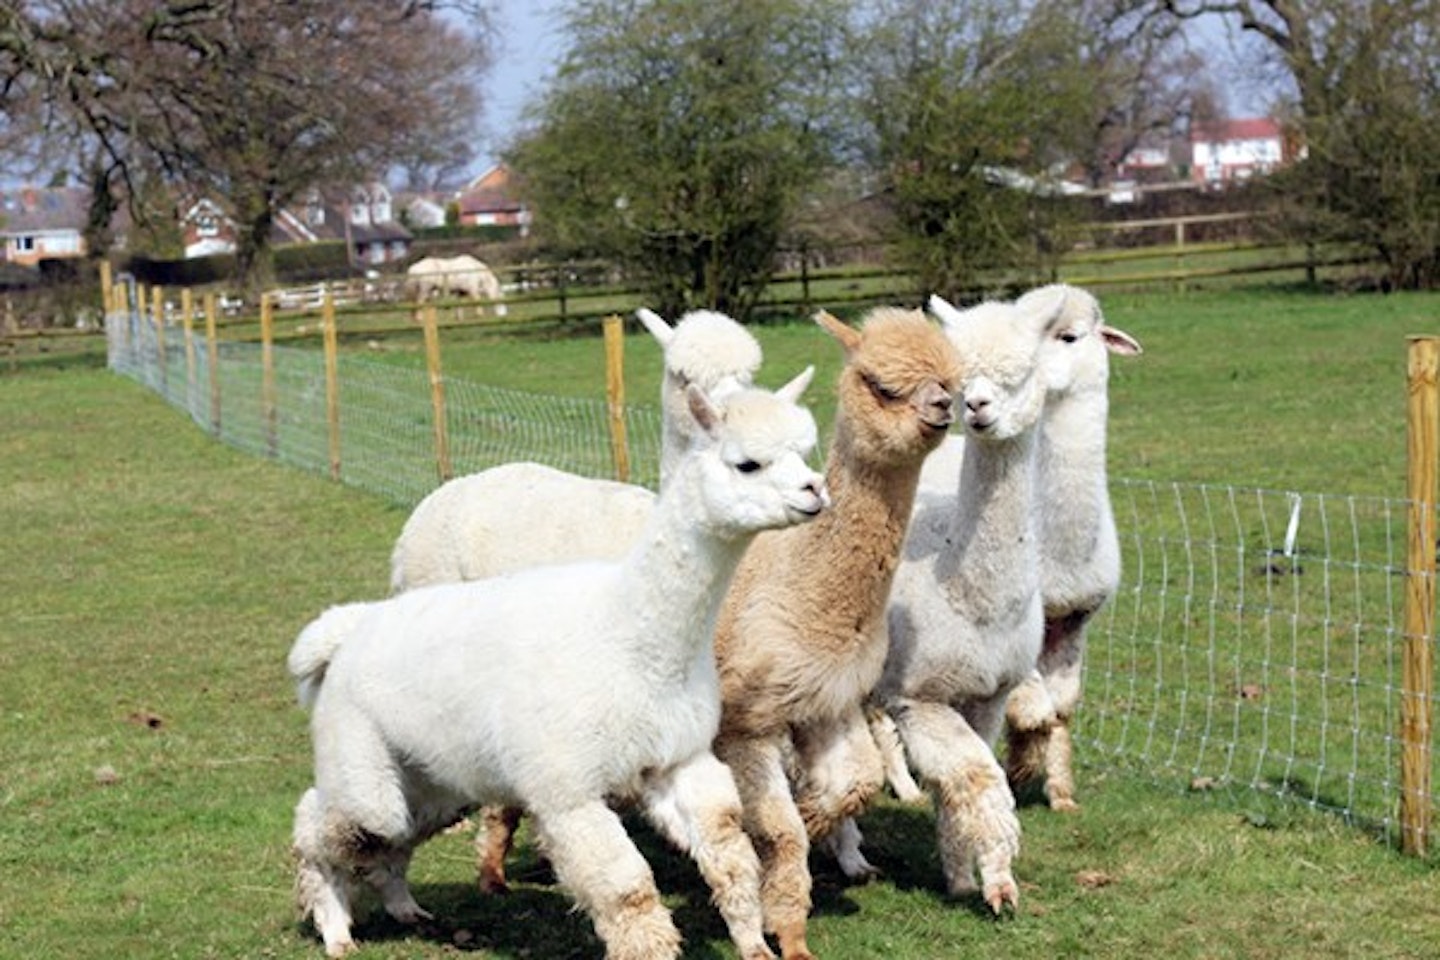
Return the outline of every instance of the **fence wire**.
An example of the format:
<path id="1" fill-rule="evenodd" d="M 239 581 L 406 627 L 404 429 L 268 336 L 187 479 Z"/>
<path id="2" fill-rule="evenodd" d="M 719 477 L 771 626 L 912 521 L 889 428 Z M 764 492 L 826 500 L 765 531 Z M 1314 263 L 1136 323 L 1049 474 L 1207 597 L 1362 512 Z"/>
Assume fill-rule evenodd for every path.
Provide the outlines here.
<path id="1" fill-rule="evenodd" d="M 1091 623 L 1085 663 L 1085 698 L 1076 720 L 1077 758 L 1082 765 L 1120 767 L 1183 790 L 1230 789 L 1293 801 L 1340 817 L 1394 844 L 1399 838 L 1402 674 L 1408 502 L 1393 500 L 1113 478 L 1112 496 L 1122 544 L 1124 576 L 1119 592 Z M 163 350 L 149 318 L 112 316 L 107 324 L 110 367 L 158 392 L 224 443 L 304 469 L 330 473 L 324 358 L 318 351 L 274 347 L 273 420 L 262 400 L 262 347 L 251 344 L 220 344 L 213 399 L 209 358 L 204 346 L 167 330 Z M 453 466 L 457 476 L 513 460 L 534 460 L 589 477 L 614 476 L 606 402 L 526 393 L 445 377 L 446 419 Z M 340 480 L 407 506 L 439 484 L 428 374 L 343 355 L 339 358 Z M 625 413 L 632 480 L 654 488 L 659 457 L 659 411 L 636 405 Z"/>

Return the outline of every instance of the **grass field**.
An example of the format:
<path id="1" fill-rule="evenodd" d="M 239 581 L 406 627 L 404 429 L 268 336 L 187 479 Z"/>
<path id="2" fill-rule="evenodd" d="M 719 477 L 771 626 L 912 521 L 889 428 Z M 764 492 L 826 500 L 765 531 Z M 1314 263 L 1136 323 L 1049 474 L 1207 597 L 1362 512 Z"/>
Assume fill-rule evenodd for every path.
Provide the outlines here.
<path id="1" fill-rule="evenodd" d="M 31 362 L 0 378 L 0 530 L 0 853 L 0 957 L 320 957 L 319 945 L 290 909 L 288 835 L 292 805 L 308 779 L 309 739 L 282 665 L 298 627 L 329 603 L 383 593 L 388 551 L 406 513 L 383 499 L 219 446 L 142 387 L 102 371 L 83 355 L 65 363 Z M 1024 805 L 1020 911 L 997 922 L 975 901 L 946 901 L 927 811 L 884 802 L 864 819 L 869 850 L 886 877 L 852 887 L 818 857 L 813 947 L 824 960 L 883 957 L 914 960 L 985 953 L 1116 958 L 1432 957 L 1440 954 L 1440 876 L 1434 860 L 1408 860 L 1345 823 L 1240 789 L 1195 793 L 1085 757 L 1078 816 Z M 1403 495 L 1404 335 L 1440 329 L 1440 296 L 1333 297 L 1256 290 L 1106 297 L 1107 315 L 1145 343 L 1146 356 L 1114 364 L 1111 467 L 1114 475 L 1398 497 Z M 524 848 L 512 897 L 479 898 L 466 836 L 449 836 L 424 847 L 412 871 L 419 898 L 440 920 L 407 932 L 374 913 L 357 929 L 366 957 L 599 957 L 598 942 Z M 604 381 L 597 340 L 447 342 L 448 373 L 523 389 L 591 396 Z M 693 869 L 637 828 L 695 959 L 734 956 Z M 822 415 L 839 350 L 810 324 L 763 328 L 768 383 L 811 361 L 822 369 L 814 397 Z M 626 371 L 631 397 L 655 397 L 653 347 L 635 335 Z M 417 363 L 414 344 L 396 339 L 366 353 L 404 366 Z"/>

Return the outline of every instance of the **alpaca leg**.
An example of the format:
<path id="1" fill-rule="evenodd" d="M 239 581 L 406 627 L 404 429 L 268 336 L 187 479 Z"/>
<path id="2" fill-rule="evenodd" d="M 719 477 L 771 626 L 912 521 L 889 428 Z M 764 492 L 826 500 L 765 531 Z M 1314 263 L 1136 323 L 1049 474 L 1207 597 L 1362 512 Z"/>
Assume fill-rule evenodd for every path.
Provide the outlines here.
<path id="1" fill-rule="evenodd" d="M 663 835 L 693 858 L 712 891 L 712 897 L 743 960 L 773 960 L 774 955 L 765 942 L 760 890 L 760 862 L 743 828 L 740 797 L 730 770 L 709 753 L 695 757 L 665 774 L 647 779 L 643 799 L 648 818 Z"/>
<path id="2" fill-rule="evenodd" d="M 843 823 L 850 823 L 835 840 L 825 845 L 837 855 L 843 871 L 853 879 L 864 879 L 878 874 L 878 870 L 866 861 L 858 848 L 860 833 L 852 819 L 861 814 L 884 781 L 884 763 L 862 710 L 856 707 L 835 723 L 796 730 L 794 735 L 799 775 L 795 778 L 794 791 L 797 806 L 811 838 L 820 839 L 835 835 Z"/>
<path id="3" fill-rule="evenodd" d="M 868 879 L 879 875 L 881 871 L 867 861 L 862 852 L 863 836 L 855 818 L 846 818 L 840 822 L 836 829 L 821 840 L 822 846 L 837 862 L 846 876 L 852 879 Z"/>
<path id="4" fill-rule="evenodd" d="M 809 841 L 805 825 L 791 797 L 783 759 L 783 743 L 774 739 L 721 737 L 716 742 L 716 754 L 732 770 L 743 805 L 743 824 L 762 865 L 761 895 L 766 926 L 778 940 L 784 960 L 814 960 L 805 939 L 807 919 L 811 905 L 811 879 L 808 869 Z"/>
<path id="5" fill-rule="evenodd" d="M 355 947 L 351 932 L 350 884 L 347 871 L 335 863 L 334 852 L 327 841 L 323 805 L 318 790 L 312 787 L 303 794 L 296 808 L 293 838 L 293 850 L 297 865 L 295 888 L 296 901 L 302 919 L 309 917 L 324 941 L 327 957 L 342 957 Z"/>
<path id="6" fill-rule="evenodd" d="M 874 740 L 884 760 L 886 780 L 897 798 L 905 803 L 916 803 L 924 799 L 925 795 L 911 774 L 902 743 L 892 718 L 879 707 L 867 708 L 866 717 Z"/>
<path id="7" fill-rule="evenodd" d="M 1056 708 L 1057 721 L 1047 740 L 1043 761 L 1046 784 L 1045 792 L 1051 809 L 1059 811 L 1073 811 L 1078 809 L 1075 794 L 1071 724 L 1081 698 L 1086 622 L 1051 639 L 1047 634 L 1047 642 L 1040 661 L 1040 667 L 1047 689 Z"/>
<path id="8" fill-rule="evenodd" d="M 1014 800 L 1004 775 L 986 740 L 977 734 L 957 711 L 946 705 L 901 698 L 890 707 L 907 750 L 923 780 L 934 792 L 937 811 L 937 834 L 949 892 L 958 896 L 975 890 L 974 870 L 978 867 L 984 899 L 995 910 L 1018 903 L 1018 887 L 1010 871 L 1012 859 L 1018 854 L 1020 831 Z"/>
<path id="9" fill-rule="evenodd" d="M 365 872 L 365 878 L 380 895 L 385 911 L 398 922 L 412 924 L 433 919 L 433 915 L 419 906 L 413 897 L 406 878 L 413 851 L 408 848 L 394 848 L 380 853 L 374 864 Z"/>
<path id="10" fill-rule="evenodd" d="M 650 868 L 627 834 L 618 816 L 599 800 L 565 811 L 532 811 L 539 839 L 554 864 L 559 881 L 568 888 L 590 916 L 599 937 L 606 944 L 606 960 L 677 960 L 680 954 L 680 936 L 667 909 L 662 904 Z"/>
<path id="11" fill-rule="evenodd" d="M 1046 773 L 1046 796 L 1051 809 L 1063 812 L 1073 812 L 1080 808 L 1074 797 L 1074 782 L 1072 764 L 1072 741 L 1070 729 L 1070 717 L 1063 717 L 1050 732 L 1044 761 Z"/>
<path id="12" fill-rule="evenodd" d="M 1016 788 L 1034 781 L 1044 774 L 1045 758 L 1050 731 L 1056 720 L 1054 702 L 1044 680 L 1038 671 L 1034 671 L 1011 692 L 1006 703 L 1005 723 L 1007 744 L 1006 759 L 1006 772 L 1010 783 Z"/>
<path id="13" fill-rule="evenodd" d="M 482 826 L 475 839 L 479 887 L 482 893 L 489 894 L 504 893 L 508 891 L 504 862 L 513 848 L 514 836 L 523 812 L 520 808 L 487 806 L 481 809 Z"/>

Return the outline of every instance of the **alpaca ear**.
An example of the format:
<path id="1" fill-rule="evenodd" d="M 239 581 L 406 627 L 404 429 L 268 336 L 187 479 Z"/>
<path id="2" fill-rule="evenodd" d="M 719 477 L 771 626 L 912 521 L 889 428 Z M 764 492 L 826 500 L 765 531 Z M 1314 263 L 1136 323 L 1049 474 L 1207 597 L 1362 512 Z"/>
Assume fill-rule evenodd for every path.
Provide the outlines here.
<path id="1" fill-rule="evenodd" d="M 823 309 L 814 314 L 814 321 L 823 328 L 840 343 L 848 355 L 859 347 L 861 340 L 861 334 L 853 328 Z"/>
<path id="2" fill-rule="evenodd" d="M 702 388 L 694 384 L 690 384 L 686 389 L 687 402 L 690 413 L 695 422 L 707 436 L 713 436 L 721 421 L 721 413 Z"/>
<path id="3" fill-rule="evenodd" d="M 1034 323 L 1037 329 L 1043 333 L 1048 333 L 1064 319 L 1066 303 L 1070 288 L 1062 284 L 1055 284 L 1032 290 L 1015 301 L 1015 306 L 1023 311 Z"/>
<path id="4" fill-rule="evenodd" d="M 662 318 L 651 310 L 642 307 L 636 310 L 636 316 L 657 341 L 662 348 L 667 348 L 674 334 L 673 328 Z"/>
<path id="5" fill-rule="evenodd" d="M 798 402 L 802 394 L 812 381 L 815 370 L 814 365 L 809 365 L 802 372 L 776 391 L 777 396 L 793 404 Z"/>
<path id="6" fill-rule="evenodd" d="M 964 313 L 937 294 L 933 294 L 928 298 L 927 307 L 929 311 L 942 325 L 947 330 L 957 329 L 965 324 Z"/>
<path id="7" fill-rule="evenodd" d="M 1099 329 L 1099 333 L 1108 350 L 1119 355 L 1134 356 L 1144 353 L 1139 341 L 1123 331 L 1102 323 Z"/>

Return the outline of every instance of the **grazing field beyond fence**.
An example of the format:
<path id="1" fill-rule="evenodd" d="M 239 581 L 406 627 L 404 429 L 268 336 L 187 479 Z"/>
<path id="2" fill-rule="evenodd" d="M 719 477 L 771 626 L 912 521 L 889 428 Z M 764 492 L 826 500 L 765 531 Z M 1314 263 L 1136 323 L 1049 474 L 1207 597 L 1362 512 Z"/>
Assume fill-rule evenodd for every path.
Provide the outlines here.
<path id="1" fill-rule="evenodd" d="M 1406 835 L 1428 828 L 1434 757 L 1427 736 L 1434 698 L 1428 683 L 1405 693 L 1417 649 L 1429 656 L 1434 630 L 1416 638 L 1404 612 L 1407 590 L 1418 579 L 1433 583 L 1433 564 L 1417 566 L 1407 551 L 1413 501 L 1120 478 L 1111 485 L 1124 554 L 1124 582 L 1090 629 L 1083 703 L 1076 732 L 1082 762 L 1125 770 L 1190 791 L 1254 791 L 1331 813 L 1389 843 L 1411 847 Z M 209 343 L 133 312 L 112 312 L 107 321 L 110 368 L 149 386 L 225 443 L 373 491 L 403 505 L 415 504 L 447 473 L 463 474 L 511 460 L 536 460 L 588 476 L 614 476 L 612 412 L 604 399 L 561 398 L 443 378 L 443 405 L 437 406 L 428 374 L 357 357 L 265 344 Z M 655 407 L 630 405 L 622 417 L 632 481 L 654 486 L 660 421 Z M 1424 744 L 1402 743 L 1402 721 L 1425 725 Z M 1401 815 L 1419 809 L 1424 820 L 1418 827 Z M 1433 495 L 1424 516 L 1434 530 Z"/>

